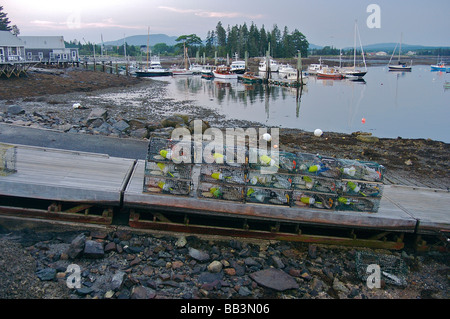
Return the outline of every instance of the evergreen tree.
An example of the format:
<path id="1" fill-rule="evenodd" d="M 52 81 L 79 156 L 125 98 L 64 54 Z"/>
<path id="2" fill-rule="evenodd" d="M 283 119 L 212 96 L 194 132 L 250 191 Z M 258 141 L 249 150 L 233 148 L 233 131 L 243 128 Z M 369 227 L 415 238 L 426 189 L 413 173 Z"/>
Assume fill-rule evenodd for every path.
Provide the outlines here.
<path id="1" fill-rule="evenodd" d="M 11 21 L 10 23 L 8 16 L 7 18 L 7 13 L 3 12 L 3 6 L 0 6 L 0 31 L 11 31 L 12 29 L 12 27 L 10 25 Z"/>

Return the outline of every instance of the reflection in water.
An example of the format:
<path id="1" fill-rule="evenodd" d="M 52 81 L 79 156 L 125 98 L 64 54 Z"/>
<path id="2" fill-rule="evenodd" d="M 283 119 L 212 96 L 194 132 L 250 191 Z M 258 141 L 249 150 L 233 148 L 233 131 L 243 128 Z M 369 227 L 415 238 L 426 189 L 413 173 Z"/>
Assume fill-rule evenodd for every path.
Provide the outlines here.
<path id="1" fill-rule="evenodd" d="M 447 128 L 450 115 L 449 103 L 450 93 L 442 89 L 447 78 L 430 71 L 428 66 L 417 66 L 410 72 L 391 72 L 385 67 L 370 67 L 363 81 L 320 79 L 316 77 L 309 77 L 308 83 L 301 89 L 258 84 L 245 84 L 237 80 L 207 80 L 197 76 L 170 78 L 168 89 L 172 98 L 186 100 L 193 100 L 197 105 L 212 109 L 222 114 L 228 119 L 246 120 L 260 123 L 266 125 L 314 131 L 317 127 L 325 131 L 348 133 L 356 131 L 370 132 L 379 137 L 428 138 L 450 142 L 450 137 Z M 360 120 L 366 118 L 365 124 Z"/>

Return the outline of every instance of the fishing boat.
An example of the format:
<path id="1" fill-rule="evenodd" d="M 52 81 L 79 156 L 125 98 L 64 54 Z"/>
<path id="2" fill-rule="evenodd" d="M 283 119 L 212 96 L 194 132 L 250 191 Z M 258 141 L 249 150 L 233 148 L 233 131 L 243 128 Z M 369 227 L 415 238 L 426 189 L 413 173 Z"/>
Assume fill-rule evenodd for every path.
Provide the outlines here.
<path id="1" fill-rule="evenodd" d="M 262 78 L 258 77 L 252 72 L 245 72 L 241 77 L 243 82 L 249 84 L 262 83 Z"/>
<path id="2" fill-rule="evenodd" d="M 344 76 L 337 68 L 327 67 L 328 68 L 323 68 L 323 69 L 317 72 L 317 76 L 320 78 L 337 79 L 341 79 L 345 77 Z"/>
<path id="3" fill-rule="evenodd" d="M 437 71 L 448 72 L 450 71 L 450 67 L 447 67 L 445 63 L 445 62 L 442 61 L 434 65 L 431 65 L 431 71 Z"/>
<path id="4" fill-rule="evenodd" d="M 402 36 L 401 37 L 399 51 L 398 55 L 398 59 L 397 64 L 391 64 L 392 57 L 394 56 L 397 46 L 395 47 L 388 65 L 389 69 L 389 71 L 411 71 L 412 69 L 412 60 L 409 65 L 405 62 L 401 62 L 400 59 L 401 54 Z"/>
<path id="5" fill-rule="evenodd" d="M 278 70 L 279 74 L 284 75 L 290 74 L 291 73 L 295 73 L 297 70 L 289 64 L 282 64 L 280 65 Z"/>
<path id="6" fill-rule="evenodd" d="M 148 77 L 167 76 L 171 76 L 172 72 L 168 69 L 163 68 L 161 65 L 160 60 L 158 56 L 153 56 L 155 57 L 152 57 L 150 62 L 147 66 L 146 68 L 138 70 L 135 71 L 136 76 L 139 77 Z"/>
<path id="7" fill-rule="evenodd" d="M 213 72 L 215 78 L 224 79 L 237 79 L 238 77 L 236 73 L 231 72 L 231 68 L 227 66 L 223 65 L 222 66 L 218 66 Z"/>
<path id="8" fill-rule="evenodd" d="M 231 72 L 238 74 L 244 74 L 246 71 L 246 62 L 238 59 L 238 55 L 236 52 L 235 56 L 235 60 L 233 61 L 232 62 L 230 66 L 231 68 Z"/>
<path id="9" fill-rule="evenodd" d="M 213 79 L 214 77 L 213 71 L 215 68 L 216 67 L 211 65 L 207 64 L 209 65 L 203 65 L 202 68 L 201 73 L 201 77 L 207 79 Z"/>
<path id="10" fill-rule="evenodd" d="M 148 28 L 147 52 L 147 63 L 146 68 L 140 69 L 135 71 L 135 75 L 138 77 L 151 77 L 164 76 L 168 76 L 172 75 L 172 72 L 168 69 L 162 68 L 159 56 L 153 56 L 150 60 L 149 57 L 150 53 L 149 48 L 149 40 L 150 28 Z"/>
<path id="11" fill-rule="evenodd" d="M 279 65 L 277 61 L 270 58 L 269 60 L 270 70 L 272 72 L 278 72 L 279 68 Z M 264 59 L 260 62 L 259 67 L 259 71 L 262 72 L 267 72 L 268 70 L 268 66 L 265 59 Z"/>
<path id="12" fill-rule="evenodd" d="M 203 67 L 201 64 L 195 63 L 193 65 L 192 63 L 189 69 L 194 73 L 192 74 L 201 74 Z"/>
<path id="13" fill-rule="evenodd" d="M 323 59 L 319 58 L 319 64 L 311 64 L 308 66 L 307 73 L 310 75 L 317 75 L 317 72 L 321 71 L 324 68 L 328 68 L 328 65 L 322 64 L 322 60 Z"/>

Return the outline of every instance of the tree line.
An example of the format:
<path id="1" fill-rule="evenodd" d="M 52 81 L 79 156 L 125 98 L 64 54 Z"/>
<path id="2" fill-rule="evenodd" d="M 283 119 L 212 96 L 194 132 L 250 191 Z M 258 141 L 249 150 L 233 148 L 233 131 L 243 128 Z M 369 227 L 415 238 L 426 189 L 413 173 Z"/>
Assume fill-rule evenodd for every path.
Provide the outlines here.
<path id="1" fill-rule="evenodd" d="M 246 23 L 242 25 L 228 26 L 226 30 L 220 21 L 219 21 L 215 29 L 207 32 L 206 40 L 202 41 L 196 34 L 182 35 L 175 40 L 179 43 L 172 46 L 162 43 L 155 44 L 151 48 L 152 54 L 173 56 L 183 54 L 184 47 L 188 47 L 188 53 L 190 57 L 197 56 L 205 56 L 209 58 L 220 57 L 232 57 L 236 54 L 242 58 L 248 53 L 248 57 L 258 57 L 265 56 L 269 49 L 269 55 L 275 58 L 288 58 L 297 57 L 299 50 L 303 57 L 307 57 L 309 44 L 304 35 L 297 29 L 291 32 L 285 25 L 282 32 L 275 23 L 271 30 L 265 30 L 264 24 L 260 29 L 253 23 L 248 27 Z M 67 43 L 67 45 L 78 47 L 81 55 L 92 55 L 95 47 L 95 53 L 99 54 L 103 51 L 100 44 L 95 45 L 91 43 L 82 44 L 82 42 L 72 41 Z M 134 46 L 126 45 L 126 53 L 130 56 L 139 56 L 145 54 L 146 47 L 142 46 Z M 113 55 L 122 55 L 125 53 L 124 46 L 108 46 L 108 54 Z"/>

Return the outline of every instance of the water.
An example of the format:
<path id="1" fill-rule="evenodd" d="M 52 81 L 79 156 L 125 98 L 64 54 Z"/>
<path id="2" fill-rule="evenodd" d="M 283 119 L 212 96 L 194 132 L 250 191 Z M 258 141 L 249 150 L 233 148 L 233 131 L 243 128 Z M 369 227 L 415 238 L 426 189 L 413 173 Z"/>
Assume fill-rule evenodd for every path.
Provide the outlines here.
<path id="1" fill-rule="evenodd" d="M 378 137 L 427 138 L 446 142 L 450 142 L 449 122 L 450 118 L 450 90 L 444 90 L 444 82 L 450 80 L 449 74 L 430 71 L 430 66 L 418 65 L 413 67 L 412 72 L 389 72 L 386 66 L 370 67 L 364 78 L 365 82 L 358 82 L 347 80 L 324 80 L 311 77 L 301 93 L 295 89 L 260 85 L 249 86 L 235 80 L 224 81 L 203 79 L 199 76 L 183 77 L 166 77 L 163 81 L 169 81 L 168 96 L 177 100 L 194 100 L 196 105 L 214 110 L 229 119 L 252 121 L 264 124 L 269 127 L 294 128 L 312 132 L 317 129 L 342 133 L 351 133 L 357 131 L 369 132 Z"/>

